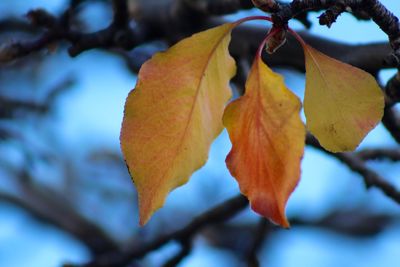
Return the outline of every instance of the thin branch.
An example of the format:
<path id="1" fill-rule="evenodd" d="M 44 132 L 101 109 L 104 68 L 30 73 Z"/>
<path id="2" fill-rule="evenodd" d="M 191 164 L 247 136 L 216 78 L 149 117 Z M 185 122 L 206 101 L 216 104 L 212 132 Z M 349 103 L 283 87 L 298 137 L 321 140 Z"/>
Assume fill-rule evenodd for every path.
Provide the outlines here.
<path id="1" fill-rule="evenodd" d="M 42 101 L 26 100 L 14 99 L 0 95 L 0 118 L 12 118 L 21 111 L 25 111 L 42 115 L 48 113 L 51 109 L 53 107 L 54 103 L 58 97 L 72 86 L 75 82 L 74 78 L 68 77 L 62 80 L 53 87 L 48 90 L 47 89 L 48 93 Z"/>
<path id="2" fill-rule="evenodd" d="M 326 214 L 319 218 L 312 219 L 301 216 L 301 215 L 289 218 L 293 231 L 299 227 L 304 228 L 306 227 L 315 230 L 321 229 L 335 233 L 333 234 L 343 235 L 349 238 L 359 238 L 364 241 L 367 238 L 372 238 L 380 234 L 388 227 L 399 221 L 399 216 L 394 215 L 376 214 L 368 212 L 368 208 L 363 206 L 359 206 L 351 209 L 345 210 L 341 207 Z M 260 234 L 265 241 L 269 241 L 270 238 L 276 236 L 269 233 L 280 231 L 288 231 L 267 222 L 264 226 L 254 223 L 228 223 L 221 225 L 215 225 L 208 228 L 203 233 L 203 237 L 207 239 L 209 244 L 216 247 L 230 250 L 237 256 L 246 260 L 248 256 L 247 252 L 250 251 L 253 244 L 249 239 L 252 234 L 260 231 L 260 227 L 266 227 L 261 231 L 266 231 L 263 237 L 261 233 Z M 257 261 L 247 261 L 247 266 L 257 266 Z"/>
<path id="3" fill-rule="evenodd" d="M 76 211 L 74 207 L 70 206 L 66 200 L 60 197 L 59 192 L 55 192 L 48 188 L 38 188 L 26 183 L 20 185 L 21 192 L 17 195 L 0 192 L 0 201 L 4 202 L 8 202 L 22 208 L 37 218 L 45 222 L 56 226 L 74 236 L 88 247 L 94 256 L 100 255 L 107 251 L 118 251 L 119 249 L 115 241 L 114 241 L 99 227 L 85 218 Z"/>
<path id="4" fill-rule="evenodd" d="M 395 104 L 400 101 L 400 73 L 398 72 L 390 78 L 386 85 L 384 89 L 386 97 L 386 106 L 387 108 L 391 107 Z"/>
<path id="5" fill-rule="evenodd" d="M 141 246 L 139 249 L 129 252 L 123 253 L 115 253 L 102 255 L 96 258 L 92 261 L 86 264 L 79 266 L 86 267 L 120 267 L 128 264 L 135 259 L 139 259 L 148 253 L 157 249 L 171 241 L 174 240 L 182 244 L 186 244 L 190 243 L 193 237 L 203 228 L 210 225 L 222 222 L 232 217 L 247 206 L 248 204 L 246 197 L 240 195 L 228 200 L 197 217 L 189 224 L 185 227 L 168 235 L 161 237 L 146 245 Z"/>
<path id="6" fill-rule="evenodd" d="M 367 189 L 374 187 L 379 189 L 387 196 L 396 202 L 400 204 L 400 193 L 395 186 L 388 182 L 377 173 L 366 166 L 365 162 L 354 153 L 332 153 L 325 150 L 321 147 L 316 139 L 308 134 L 306 143 L 338 159 L 345 164 L 352 170 L 357 173 L 360 174 L 363 179 Z"/>
<path id="7" fill-rule="evenodd" d="M 24 21 L 17 18 L 11 17 L 12 18 L 7 18 L 0 20 L 0 31 L 1 33 L 8 32 L 18 32 L 33 33 L 37 33 L 38 31 L 37 27 L 31 24 L 24 20 Z"/>
<path id="8" fill-rule="evenodd" d="M 384 111 L 384 115 L 382 119 L 382 122 L 385 127 L 386 128 L 397 143 L 400 143 L 400 122 L 398 113 L 394 108 L 389 106 L 390 107 L 385 107 Z"/>
<path id="9" fill-rule="evenodd" d="M 253 243 L 249 250 L 247 257 L 247 265 L 250 267 L 256 267 L 260 266 L 259 263 L 257 255 L 262 245 L 266 235 L 271 228 L 271 224 L 268 220 L 264 218 L 260 218 L 259 224 L 255 230 Z"/>
<path id="10" fill-rule="evenodd" d="M 357 153 L 358 157 L 365 161 L 368 160 L 390 160 L 395 162 L 396 161 L 400 161 L 400 150 L 398 149 L 392 149 L 379 148 L 375 149 L 365 149 L 358 152 Z"/>
<path id="11" fill-rule="evenodd" d="M 31 41 L 21 42 L 17 42 L 7 45 L 0 46 L 0 63 L 8 62 L 28 55 L 34 52 L 36 52 L 48 47 L 50 44 L 58 39 L 54 34 L 47 32 L 40 37 L 35 40 Z"/>
<path id="12" fill-rule="evenodd" d="M 320 51 L 334 58 L 362 69 L 371 73 L 375 73 L 382 69 L 388 68 L 384 63 L 384 59 L 391 51 L 390 46 L 385 42 L 359 45 L 351 45 L 326 39 L 301 31 L 299 35 L 309 44 Z M 235 58 L 246 58 L 251 62 L 260 41 L 265 36 L 267 29 L 260 27 L 244 25 L 237 28 L 232 34 L 232 39 L 230 49 Z M 304 57 L 302 47 L 292 36 L 288 36 L 288 40 L 286 44 L 280 48 L 277 52 L 271 55 L 262 57 L 269 66 L 291 67 L 304 73 Z"/>
<path id="13" fill-rule="evenodd" d="M 316 227 L 332 231 L 336 233 L 356 238 L 372 237 L 380 233 L 395 221 L 399 220 L 398 216 L 394 216 L 377 214 L 373 214 L 367 213 L 363 207 L 358 207 L 348 210 L 337 210 L 327 214 L 319 219 L 313 220 L 305 219 L 298 217 L 290 219 L 292 227 L 300 226 L 311 227 Z"/>
<path id="14" fill-rule="evenodd" d="M 166 262 L 163 266 L 164 267 L 174 267 L 178 265 L 184 258 L 190 254 L 192 248 L 190 242 L 183 244 L 181 249 L 180 252 Z"/>
<path id="15" fill-rule="evenodd" d="M 123 28 L 127 26 L 129 22 L 129 18 L 128 9 L 127 0 L 112 0 L 114 13 L 113 20 L 113 22 L 112 22 L 115 27 L 118 27 Z"/>
<path id="16" fill-rule="evenodd" d="M 397 111 L 393 106 L 400 101 L 400 75 L 398 71 L 386 84 L 384 88 L 385 98 L 385 102 L 384 115 L 382 119 L 382 123 L 397 143 L 400 143 L 400 125 L 399 116 Z"/>
<path id="17" fill-rule="evenodd" d="M 140 32 L 130 28 L 128 23 L 129 21 L 128 10 L 126 0 L 113 0 L 114 14 L 114 19 L 110 26 L 106 28 L 93 33 L 83 33 L 71 30 L 69 23 L 71 17 L 78 4 L 84 1 L 79 1 L 79 3 L 72 2 L 71 6 L 58 18 L 43 10 L 32 10 L 27 14 L 33 26 L 48 29 L 34 40 L 26 41 L 19 41 L 6 45 L 0 46 L 0 62 L 8 62 L 16 59 L 44 49 L 54 42 L 65 40 L 70 42 L 71 46 L 68 50 L 71 56 L 75 56 L 84 51 L 94 48 L 98 48 L 121 47 L 126 49 L 130 49 L 140 43 Z"/>
<path id="18" fill-rule="evenodd" d="M 114 1 L 114 22 L 107 28 L 91 33 L 82 33 L 70 29 L 64 20 L 61 24 L 62 19 L 56 19 L 57 23 L 36 40 L 24 42 L 17 42 L 10 45 L 5 45 L 1 48 L 0 61 L 10 61 L 15 59 L 46 48 L 49 44 L 63 40 L 68 41 L 71 45 L 69 52 L 72 57 L 90 49 L 97 48 L 109 48 L 114 47 L 129 50 L 147 41 L 161 39 L 168 40 L 171 44 L 195 32 L 225 22 L 221 20 L 216 21 L 207 14 L 202 14 L 186 6 L 185 12 L 175 6 L 168 5 L 163 1 L 158 2 L 138 1 L 137 22 L 133 28 L 125 25 L 126 19 L 119 20 L 127 17 L 122 8 L 125 1 Z M 383 66 L 383 58 L 391 52 L 389 46 L 384 44 L 375 44 L 363 46 L 351 46 L 337 43 L 303 34 L 310 44 L 336 58 L 362 68 L 368 71 L 375 72 L 388 66 Z M 287 45 L 281 49 L 282 53 L 276 53 L 281 58 L 277 64 L 282 66 L 284 65 L 304 69 L 303 57 L 301 48 L 296 45 Z M 241 47 L 258 42 L 257 35 L 265 35 L 265 28 L 245 27 L 249 32 L 244 39 L 240 37 L 236 43 Z M 205 1 L 211 5 L 218 5 L 213 1 Z M 68 13 L 71 17 L 74 10 L 68 9 Z M 189 1 L 193 5 L 200 1 Z M 271 58 L 279 58 L 275 55 Z M 217 3 L 226 2 L 221 0 Z M 40 16 L 35 20 L 40 20 Z M 234 43 L 236 38 L 233 38 Z"/>
<path id="19" fill-rule="evenodd" d="M 400 191 L 398 191 L 396 187 L 388 182 L 378 174 L 372 170 L 367 167 L 363 161 L 354 154 L 346 153 L 335 153 L 336 157 L 344 163 L 351 169 L 355 172 L 359 173 L 364 179 L 365 184 L 367 188 L 375 187 L 380 189 L 387 196 L 395 201 L 400 204 Z"/>
<path id="20" fill-rule="evenodd" d="M 343 2 L 339 1 L 336 4 L 330 7 L 319 17 L 319 21 L 320 25 L 327 25 L 328 28 L 331 27 L 331 26 L 342 13 L 346 11 L 346 6 Z"/>
<path id="21" fill-rule="evenodd" d="M 323 1 L 317 0 L 293 0 L 291 3 L 279 4 L 269 11 L 272 13 L 272 18 L 275 24 L 280 27 L 287 27 L 288 21 L 298 15 L 311 10 L 318 10 L 327 9 L 328 11 L 323 14 L 320 22 L 321 24 L 330 26 L 342 12 L 348 9 L 351 10 L 356 10 L 358 13 L 363 12 L 369 16 L 387 35 L 393 50 L 394 66 L 400 66 L 400 26 L 398 18 L 377 0 L 327 0 Z"/>
<path id="22" fill-rule="evenodd" d="M 242 10 L 254 8 L 254 7 L 250 0 L 181 0 L 182 5 L 184 5 L 188 8 L 195 12 L 203 14 L 204 16 L 223 15 L 231 14 Z"/>

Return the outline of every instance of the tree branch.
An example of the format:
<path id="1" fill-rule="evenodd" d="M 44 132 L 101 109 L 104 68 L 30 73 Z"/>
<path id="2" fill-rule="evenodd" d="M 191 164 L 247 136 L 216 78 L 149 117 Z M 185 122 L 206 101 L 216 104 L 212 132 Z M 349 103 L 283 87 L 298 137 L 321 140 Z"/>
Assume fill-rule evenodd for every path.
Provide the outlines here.
<path id="1" fill-rule="evenodd" d="M 41 187 L 40 189 L 25 181 L 21 181 L 19 185 L 19 190 L 18 194 L 11 194 L 3 192 L 0 192 L 0 201 L 11 203 L 20 207 L 39 219 L 56 226 L 64 230 L 74 236 L 88 247 L 95 257 L 104 253 L 107 251 L 118 251 L 119 249 L 115 241 L 110 238 L 103 230 L 79 214 L 74 207 L 70 206 L 66 200 L 60 196 L 59 192 L 55 192 L 48 188 Z"/>
<path id="2" fill-rule="evenodd" d="M 323 1 L 317 0 L 294 0 L 290 3 L 285 4 L 269 5 L 274 8 L 264 7 L 263 11 L 270 11 L 275 25 L 279 27 L 287 27 L 288 21 L 298 15 L 310 10 L 315 10 L 328 9 L 320 18 L 320 24 L 330 26 L 342 12 L 348 9 L 367 14 L 388 36 L 393 51 L 391 64 L 396 67 L 400 67 L 400 26 L 398 18 L 377 0 L 327 0 Z M 274 0 L 273 1 L 265 0 L 263 1 L 275 2 Z"/>
<path id="3" fill-rule="evenodd" d="M 136 23 L 135 28 L 130 28 L 127 24 L 127 15 L 124 9 L 126 2 L 121 0 L 115 0 L 113 4 L 114 8 L 114 19 L 109 27 L 93 33 L 82 33 L 69 29 L 65 22 L 61 24 L 61 19 L 46 19 L 50 21 L 56 21 L 56 25 L 46 24 L 49 29 L 34 41 L 20 42 L 3 46 L 0 53 L 0 60 L 4 62 L 13 60 L 43 49 L 53 42 L 67 40 L 71 45 L 69 52 L 72 57 L 90 49 L 118 47 L 128 50 L 149 41 L 163 39 L 173 43 L 196 32 L 224 22 L 223 20 L 217 20 L 209 18 L 210 14 L 203 14 L 197 9 L 215 5 L 225 5 L 229 6 L 231 2 L 240 3 L 241 7 L 248 5 L 241 1 L 194 1 L 181 0 L 179 6 L 168 4 L 168 0 L 155 3 L 147 1 L 139 1 L 136 13 Z M 302 33 L 303 38 L 311 45 L 333 57 L 371 72 L 376 72 L 380 69 L 390 67 L 384 65 L 383 60 L 390 52 L 390 47 L 385 43 L 357 46 L 345 45 Z M 289 44 L 282 47 L 278 53 L 268 58 L 269 63 L 273 65 L 287 66 L 302 70 L 304 69 L 304 61 L 301 47 L 290 37 Z M 266 28 L 244 26 L 239 29 L 240 34 L 235 34 L 245 38 L 233 38 L 232 41 L 239 49 L 232 48 L 236 53 L 245 46 L 252 48 L 243 51 L 254 51 L 261 39 L 265 34 Z M 34 21 L 41 21 L 50 14 L 36 13 Z M 68 14 L 72 17 L 73 12 L 69 8 Z M 204 4 L 199 6 L 200 2 Z"/>
<path id="4" fill-rule="evenodd" d="M 180 0 L 182 4 L 186 6 L 185 8 L 188 8 L 195 12 L 203 14 L 204 16 L 225 15 L 234 13 L 242 10 L 254 8 L 254 7 L 250 0 Z"/>
<path id="5" fill-rule="evenodd" d="M 369 160 L 390 160 L 394 162 L 399 161 L 400 161 L 400 150 L 398 149 L 394 149 L 379 148 L 375 149 L 365 149 L 358 152 L 357 153 L 358 157 L 364 161 Z"/>
<path id="6" fill-rule="evenodd" d="M 308 134 L 306 141 L 307 144 L 312 146 L 338 159 L 345 164 L 352 170 L 357 173 L 360 174 L 363 179 L 367 189 L 374 187 L 379 189 L 387 196 L 396 202 L 400 204 L 400 191 L 398 191 L 396 187 L 391 184 L 374 171 L 368 168 L 362 159 L 358 157 L 356 153 L 333 153 L 329 152 L 322 148 L 316 139 L 312 136 Z"/>
<path id="7" fill-rule="evenodd" d="M 184 258 L 190 254 L 191 250 L 191 246 L 190 242 L 182 244 L 181 243 L 182 248 L 181 248 L 180 252 L 166 262 L 163 266 L 164 267 L 174 267 L 178 265 Z"/>
<path id="8" fill-rule="evenodd" d="M 265 239 L 266 235 L 269 231 L 271 227 L 271 223 L 266 219 L 264 218 L 260 218 L 259 224 L 257 226 L 254 232 L 254 234 L 253 239 L 254 237 L 253 243 L 250 248 L 248 252 L 247 259 L 247 265 L 250 267 L 256 267 L 260 266 L 257 255 Z"/>
<path id="9" fill-rule="evenodd" d="M 382 122 L 385 127 L 386 128 L 397 143 L 400 143 L 400 122 L 399 118 L 398 113 L 393 107 L 385 107 L 384 111 L 384 115 L 382 119 Z"/>
<path id="10" fill-rule="evenodd" d="M 232 217 L 247 206 L 248 202 L 246 197 L 240 195 L 228 200 L 197 217 L 189 224 L 185 227 L 168 235 L 161 237 L 146 245 L 141 246 L 139 249 L 124 253 L 115 253 L 102 255 L 94 259 L 93 261 L 80 266 L 83 267 L 119 267 L 127 265 L 135 259 L 139 259 L 148 253 L 157 249 L 173 240 L 183 244 L 183 250 L 186 254 L 185 246 L 190 243 L 193 237 L 203 228 L 210 225 L 222 222 Z"/>

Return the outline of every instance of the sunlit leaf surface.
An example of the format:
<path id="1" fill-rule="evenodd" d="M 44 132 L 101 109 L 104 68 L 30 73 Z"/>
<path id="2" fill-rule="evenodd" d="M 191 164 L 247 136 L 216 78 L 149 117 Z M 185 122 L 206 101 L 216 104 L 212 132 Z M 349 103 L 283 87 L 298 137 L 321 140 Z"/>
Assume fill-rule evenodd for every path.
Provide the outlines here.
<path id="1" fill-rule="evenodd" d="M 374 77 L 368 73 L 362 70 L 336 60 L 325 55 L 309 46 L 304 44 L 303 46 L 306 60 L 306 88 L 304 104 L 306 119 L 307 117 L 307 127 L 325 149 L 334 152 L 353 151 L 370 131 L 376 126 L 383 116 L 384 102 L 383 94 Z"/>
<path id="2" fill-rule="evenodd" d="M 305 128 L 301 120 L 299 113 L 301 106 L 299 99 L 284 85 L 283 78 L 267 67 L 260 58 L 256 58 L 246 83 L 246 90 L 245 95 L 229 104 L 224 114 L 224 124 L 228 130 L 232 144 L 232 148 L 226 160 L 227 165 L 231 173 L 238 181 L 241 192 L 249 198 L 252 209 L 276 223 L 284 227 L 290 227 L 285 214 L 285 206 L 288 199 L 300 179 L 300 162 L 303 155 L 305 136 Z"/>
<path id="3" fill-rule="evenodd" d="M 139 195 L 140 225 L 145 224 L 156 210 L 162 206 L 168 193 L 173 189 L 187 182 L 192 173 L 205 164 L 211 143 L 219 134 L 223 128 L 221 120 L 224 108 L 231 95 L 229 81 L 235 73 L 235 64 L 228 52 L 231 31 L 235 24 L 228 23 L 218 27 L 199 33 L 181 41 L 166 52 L 157 54 L 143 65 L 139 73 L 137 86 L 128 96 L 125 106 L 125 111 L 120 140 L 123 153 Z"/>

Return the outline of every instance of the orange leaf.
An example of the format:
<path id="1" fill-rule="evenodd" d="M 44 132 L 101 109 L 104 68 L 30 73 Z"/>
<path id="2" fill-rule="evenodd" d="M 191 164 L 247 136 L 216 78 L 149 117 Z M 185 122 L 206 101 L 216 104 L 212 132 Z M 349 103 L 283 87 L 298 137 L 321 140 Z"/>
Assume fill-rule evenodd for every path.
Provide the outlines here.
<path id="1" fill-rule="evenodd" d="M 307 127 L 325 149 L 334 152 L 352 151 L 356 148 L 370 130 L 376 126 L 383 116 L 384 102 L 383 94 L 374 77 L 368 73 L 362 70 L 336 60 L 327 56 L 307 45 L 303 44 L 306 62 L 306 87 L 304 103 L 305 114 L 307 119 Z"/>
<path id="2" fill-rule="evenodd" d="M 225 105 L 231 96 L 229 81 L 235 72 L 235 64 L 228 52 L 231 30 L 236 24 L 229 23 L 197 34 L 183 40 L 172 47 L 166 52 L 157 54 L 150 60 L 144 64 L 139 73 L 137 85 L 127 98 L 120 139 L 123 153 L 139 195 L 140 224 L 144 225 L 155 211 L 162 206 L 168 193 L 173 189 L 187 182 L 191 174 L 206 162 L 210 145 L 223 129 L 221 119 Z"/>
<path id="3" fill-rule="evenodd" d="M 282 77 L 270 70 L 258 56 L 253 65 L 246 83 L 246 90 L 245 95 L 229 104 L 224 113 L 223 121 L 228 130 L 232 145 L 232 149 L 227 157 L 226 162 L 231 173 L 238 181 L 241 192 L 249 198 L 253 210 L 284 227 L 290 227 L 285 215 L 285 206 L 288 199 L 298 182 L 300 175 L 300 162 L 304 151 L 305 129 L 299 114 L 301 104 L 298 98 L 289 90 L 285 86 Z"/>

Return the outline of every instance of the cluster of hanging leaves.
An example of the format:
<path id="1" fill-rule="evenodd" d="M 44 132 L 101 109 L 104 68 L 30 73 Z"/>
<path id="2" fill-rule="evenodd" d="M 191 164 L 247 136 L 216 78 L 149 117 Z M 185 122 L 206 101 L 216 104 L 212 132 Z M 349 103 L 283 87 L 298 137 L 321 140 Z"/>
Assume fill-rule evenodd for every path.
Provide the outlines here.
<path id="1" fill-rule="evenodd" d="M 192 173 L 204 165 L 207 159 L 210 145 L 226 126 L 232 143 L 232 148 L 226 159 L 228 169 L 238 182 L 241 191 L 249 200 L 254 211 L 283 227 L 290 227 L 285 214 L 286 202 L 298 183 L 300 176 L 300 163 L 304 152 L 306 128 L 300 118 L 301 102 L 285 85 L 282 77 L 270 69 L 257 54 L 247 80 L 245 94 L 227 105 L 232 93 L 228 83 L 235 73 L 235 63 L 228 51 L 231 32 L 240 22 L 222 25 L 196 34 L 179 42 L 166 51 L 155 55 L 141 67 L 135 89 L 130 92 L 125 105 L 125 112 L 120 137 L 123 154 L 138 192 L 140 224 L 144 225 L 156 210 L 161 207 L 170 191 L 187 182 Z M 369 131 L 375 127 L 383 115 L 384 101 L 383 95 L 374 78 L 366 72 L 331 58 L 300 41 L 304 50 L 306 66 L 306 87 L 304 104 L 307 128 L 320 142 L 325 149 L 332 152 L 353 151 Z"/>

